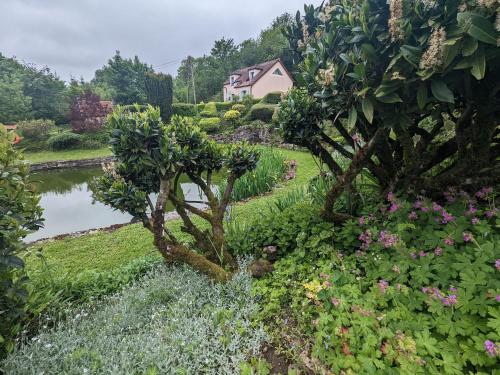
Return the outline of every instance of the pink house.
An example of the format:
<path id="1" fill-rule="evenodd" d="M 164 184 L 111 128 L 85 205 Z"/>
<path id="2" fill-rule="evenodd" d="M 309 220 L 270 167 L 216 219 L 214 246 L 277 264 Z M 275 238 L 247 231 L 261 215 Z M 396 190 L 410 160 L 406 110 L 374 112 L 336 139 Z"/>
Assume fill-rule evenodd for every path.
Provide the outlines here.
<path id="1" fill-rule="evenodd" d="M 293 87 L 293 81 L 289 73 L 279 58 L 253 66 L 240 69 L 232 73 L 229 78 L 224 84 L 223 93 L 224 101 L 238 100 L 247 95 L 250 95 L 255 98 L 261 98 L 271 92 L 286 92 Z"/>

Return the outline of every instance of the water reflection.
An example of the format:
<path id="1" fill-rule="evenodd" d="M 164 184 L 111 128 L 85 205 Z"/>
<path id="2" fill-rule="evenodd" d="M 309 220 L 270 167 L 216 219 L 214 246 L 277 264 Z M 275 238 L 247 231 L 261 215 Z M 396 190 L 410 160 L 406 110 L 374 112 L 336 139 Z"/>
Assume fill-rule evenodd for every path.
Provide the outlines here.
<path id="1" fill-rule="evenodd" d="M 44 210 L 44 227 L 28 236 L 24 241 L 28 242 L 35 241 L 42 238 L 49 238 L 57 235 L 130 222 L 131 216 L 112 209 L 99 202 L 93 202 L 88 184 L 94 177 L 102 175 L 103 171 L 99 168 L 82 168 L 78 169 L 71 169 L 41 172 L 34 173 L 31 179 L 35 182 L 38 191 L 41 195 L 41 205 Z M 183 176 L 180 180 L 180 187 L 178 194 L 191 201 L 206 201 L 206 197 L 202 194 L 197 185 L 191 182 L 187 176 Z M 167 209 L 173 212 L 173 205 L 168 205 Z M 204 204 L 192 204 L 200 207 Z M 219 179 L 215 178 L 215 184 Z"/>

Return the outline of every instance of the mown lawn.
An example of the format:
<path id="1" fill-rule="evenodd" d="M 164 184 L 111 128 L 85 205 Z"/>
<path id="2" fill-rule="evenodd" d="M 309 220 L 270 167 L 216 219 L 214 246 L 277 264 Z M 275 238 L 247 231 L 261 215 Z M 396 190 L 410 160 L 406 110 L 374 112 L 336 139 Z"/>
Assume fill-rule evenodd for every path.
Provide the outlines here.
<path id="1" fill-rule="evenodd" d="M 105 148 L 90 150 L 83 150 L 79 149 L 62 151 L 52 151 L 30 152 L 25 152 L 25 158 L 28 162 L 32 164 L 36 163 L 40 163 L 52 161 L 67 160 L 75 160 L 96 158 L 100 157 L 111 156 L 111 151 L 107 147 Z"/>
<path id="2" fill-rule="evenodd" d="M 156 254 L 150 233 L 139 224 L 134 224 L 122 228 L 110 233 L 103 232 L 85 235 L 80 237 L 48 242 L 36 247 L 42 247 L 43 258 L 31 256 L 26 259 L 26 265 L 29 273 L 48 266 L 53 276 L 65 275 L 71 277 L 85 270 L 106 271 L 126 264 L 133 260 L 147 255 Z M 296 178 L 279 186 L 270 194 L 255 198 L 243 203 L 238 203 L 233 207 L 232 217 L 242 223 L 250 222 L 268 208 L 271 203 L 277 198 L 304 184 L 311 178 L 318 174 L 318 166 L 309 153 L 297 151 L 282 150 L 286 158 L 296 160 L 298 165 Z M 169 225 L 171 229 L 178 237 L 187 241 L 188 237 L 180 231 L 181 220 L 172 220 Z M 197 223 L 202 223 L 198 218 L 194 218 Z"/>

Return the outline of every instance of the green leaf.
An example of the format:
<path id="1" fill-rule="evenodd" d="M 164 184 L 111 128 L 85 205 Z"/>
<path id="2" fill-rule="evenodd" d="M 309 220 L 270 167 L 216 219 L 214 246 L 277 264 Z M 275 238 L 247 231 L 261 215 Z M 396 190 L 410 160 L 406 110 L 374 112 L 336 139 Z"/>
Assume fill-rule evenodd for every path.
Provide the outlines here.
<path id="1" fill-rule="evenodd" d="M 486 18 L 478 14 L 470 12 L 463 12 L 457 14 L 457 19 L 459 23 L 464 25 L 467 27 L 466 32 L 471 36 L 476 39 L 480 41 L 488 44 L 497 45 L 497 41 L 498 33 L 495 29 L 493 23 Z"/>
<path id="2" fill-rule="evenodd" d="M 401 97 L 397 94 L 396 93 L 392 93 L 384 96 L 378 97 L 377 96 L 377 100 L 383 103 L 390 104 L 401 102 L 403 102 L 402 101 Z"/>
<path id="3" fill-rule="evenodd" d="M 469 56 L 473 54 L 477 49 L 478 48 L 478 44 L 477 40 L 473 38 L 467 37 L 464 41 L 462 51 L 462 55 L 465 56 Z"/>
<path id="4" fill-rule="evenodd" d="M 353 106 L 352 106 L 349 112 L 348 120 L 348 124 L 349 128 L 353 128 L 355 126 L 357 119 L 357 111 L 355 107 Z"/>
<path id="5" fill-rule="evenodd" d="M 443 102 L 454 103 L 454 97 L 452 92 L 444 82 L 440 80 L 432 80 L 431 83 L 431 90 L 433 95 L 438 101 Z"/>
<path id="6" fill-rule="evenodd" d="M 474 54 L 472 61 L 472 63 L 471 74 L 478 80 L 479 80 L 483 79 L 485 75 L 486 63 L 485 55 L 484 50 L 485 49 L 481 48 Z"/>
<path id="7" fill-rule="evenodd" d="M 372 100 L 369 98 L 364 98 L 362 101 L 362 108 L 364 115 L 370 124 L 372 124 L 373 120 L 374 112 L 374 108 Z"/>
<path id="8" fill-rule="evenodd" d="M 417 99 L 418 107 L 422 110 L 424 109 L 426 104 L 427 104 L 427 88 L 425 83 L 423 83 L 419 85 L 417 92 Z"/>

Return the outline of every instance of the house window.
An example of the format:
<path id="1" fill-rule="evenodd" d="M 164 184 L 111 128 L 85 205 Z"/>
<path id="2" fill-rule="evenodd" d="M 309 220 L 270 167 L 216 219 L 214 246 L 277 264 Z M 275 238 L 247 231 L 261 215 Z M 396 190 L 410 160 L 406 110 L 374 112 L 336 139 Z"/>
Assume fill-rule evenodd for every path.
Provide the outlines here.
<path id="1" fill-rule="evenodd" d="M 281 75 L 283 75 L 280 69 L 278 68 L 276 68 L 273 73 L 273 75 L 283 76 Z"/>
<path id="2" fill-rule="evenodd" d="M 234 85 L 234 80 L 235 80 L 233 75 L 232 77 L 231 75 L 230 80 L 231 85 Z"/>
<path id="3" fill-rule="evenodd" d="M 253 71 L 251 71 L 250 74 L 250 80 L 254 80 L 253 79 L 255 75 L 255 72 Z"/>

